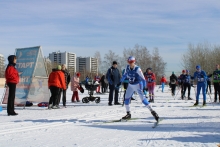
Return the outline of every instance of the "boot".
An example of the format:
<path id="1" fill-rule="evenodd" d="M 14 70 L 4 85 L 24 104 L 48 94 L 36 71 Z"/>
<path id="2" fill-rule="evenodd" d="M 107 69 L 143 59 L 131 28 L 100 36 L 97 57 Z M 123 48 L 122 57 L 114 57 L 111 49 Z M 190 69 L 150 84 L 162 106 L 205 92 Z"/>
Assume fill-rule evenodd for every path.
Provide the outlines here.
<path id="1" fill-rule="evenodd" d="M 151 113 L 154 117 L 157 122 L 159 121 L 159 117 L 157 113 L 155 111 L 151 111 Z"/>
<path id="2" fill-rule="evenodd" d="M 148 102 L 151 102 L 152 101 L 151 97 Z"/>
<path id="3" fill-rule="evenodd" d="M 192 100 L 192 98 L 188 97 L 188 100 Z"/>
<path id="4" fill-rule="evenodd" d="M 217 99 L 215 99 L 214 102 L 215 104 L 217 101 Z M 220 100 L 219 99 L 219 101 L 220 101 Z"/>
<path id="5" fill-rule="evenodd" d="M 203 106 L 206 106 L 206 101 L 203 101 Z"/>
<path id="6" fill-rule="evenodd" d="M 128 113 L 123 117 L 121 118 L 123 119 L 127 120 L 125 119 L 131 119 L 131 115 L 130 112 L 126 112 Z"/>
<path id="7" fill-rule="evenodd" d="M 197 102 L 193 105 L 196 106 L 198 105 L 198 100 L 195 101 Z"/>

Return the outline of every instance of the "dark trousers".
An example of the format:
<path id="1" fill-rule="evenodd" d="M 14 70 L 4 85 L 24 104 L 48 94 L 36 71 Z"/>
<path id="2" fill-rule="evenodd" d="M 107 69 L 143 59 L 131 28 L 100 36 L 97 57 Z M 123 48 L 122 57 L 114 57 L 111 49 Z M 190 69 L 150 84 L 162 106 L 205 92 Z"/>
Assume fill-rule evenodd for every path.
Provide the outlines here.
<path id="1" fill-rule="evenodd" d="M 219 96 L 219 101 L 220 99 L 220 83 L 214 83 L 214 87 L 215 99 L 216 102 L 217 98 L 217 92 Z"/>
<path id="2" fill-rule="evenodd" d="M 207 81 L 206 94 L 208 91 L 208 87 L 211 95 L 211 81 Z"/>
<path id="3" fill-rule="evenodd" d="M 101 84 L 101 89 L 102 93 L 105 93 L 106 91 L 106 85 L 104 83 L 102 86 Z"/>
<path id="4" fill-rule="evenodd" d="M 7 83 L 7 84 L 9 88 L 9 92 L 7 106 L 7 112 L 8 114 L 12 114 L 15 113 L 14 110 L 14 104 L 15 96 L 16 88 L 16 84 L 14 83 Z"/>
<path id="5" fill-rule="evenodd" d="M 111 104 L 113 100 L 113 94 L 115 94 L 114 99 L 114 103 L 118 103 L 118 97 L 119 89 L 115 88 L 115 85 L 109 85 L 110 92 L 109 93 L 109 104 Z"/>
<path id="6" fill-rule="evenodd" d="M 123 83 L 124 91 L 124 93 L 123 100 L 124 98 L 123 102 L 125 100 L 125 96 L 127 87 L 128 87 L 128 83 Z"/>
<path id="7" fill-rule="evenodd" d="M 190 96 L 191 84 L 189 83 L 184 83 L 183 86 L 184 88 L 182 98 L 185 96 L 186 90 L 187 88 L 188 90 L 188 99 Z"/>
<path id="8" fill-rule="evenodd" d="M 58 98 L 57 105 L 59 105 L 61 99 L 61 95 L 62 93 L 62 98 L 63 106 L 66 106 L 66 90 L 60 89 Z"/>
<path id="9" fill-rule="evenodd" d="M 171 88 L 172 95 L 173 93 L 175 95 L 176 88 L 176 84 L 170 84 Z"/>
<path id="10" fill-rule="evenodd" d="M 59 94 L 60 88 L 54 86 L 50 86 L 51 96 L 49 102 L 49 104 L 53 104 L 54 107 L 56 105 L 58 100 L 57 101 Z"/>

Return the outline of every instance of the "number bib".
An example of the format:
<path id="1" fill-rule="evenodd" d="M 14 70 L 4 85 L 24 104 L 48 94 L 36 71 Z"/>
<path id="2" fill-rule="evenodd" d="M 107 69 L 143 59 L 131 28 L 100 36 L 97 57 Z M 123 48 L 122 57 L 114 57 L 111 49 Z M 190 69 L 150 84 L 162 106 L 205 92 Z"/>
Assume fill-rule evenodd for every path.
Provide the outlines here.
<path id="1" fill-rule="evenodd" d="M 200 82 L 204 82 L 205 81 L 204 78 L 197 78 L 197 81 Z"/>

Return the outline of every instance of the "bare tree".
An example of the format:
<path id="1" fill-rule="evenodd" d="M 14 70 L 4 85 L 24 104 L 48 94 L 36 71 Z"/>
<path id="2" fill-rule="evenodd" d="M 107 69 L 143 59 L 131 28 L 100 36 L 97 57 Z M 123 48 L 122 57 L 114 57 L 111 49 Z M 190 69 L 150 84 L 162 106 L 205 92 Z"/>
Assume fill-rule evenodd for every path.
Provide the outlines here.
<path id="1" fill-rule="evenodd" d="M 166 65 L 167 63 L 164 62 L 162 58 L 159 54 L 159 50 L 158 48 L 154 48 L 152 54 L 152 59 L 151 64 L 152 62 L 151 67 L 156 76 L 156 83 L 159 84 L 160 79 L 163 74 L 164 76 Z"/>
<path id="2" fill-rule="evenodd" d="M 214 69 L 216 64 L 219 64 L 220 62 L 220 57 L 219 59 L 220 53 L 220 47 L 216 45 L 214 45 L 214 46 L 206 42 L 203 43 L 200 43 L 195 46 L 196 45 L 190 44 L 188 45 L 188 49 L 186 53 L 182 56 L 182 64 L 184 68 L 189 70 L 193 72 L 195 71 L 195 69 L 196 65 L 200 65 L 204 71 L 211 73 Z"/>
<path id="3" fill-rule="evenodd" d="M 101 69 L 102 65 L 102 62 L 101 55 L 99 51 L 96 51 L 94 55 L 94 59 L 95 57 L 98 61 L 98 71 L 101 71 L 102 67 Z"/>
<path id="4" fill-rule="evenodd" d="M 146 47 L 142 46 L 140 46 L 137 44 L 136 44 L 133 49 L 124 49 L 123 54 L 126 61 L 129 56 L 134 56 L 136 60 L 136 64 L 142 68 L 142 70 L 144 70 L 149 67 L 151 66 L 151 56 L 149 51 Z"/>
<path id="5" fill-rule="evenodd" d="M 106 73 L 109 67 L 110 68 L 112 66 L 112 62 L 115 61 L 117 61 L 118 63 L 118 66 L 120 66 L 120 65 L 119 61 L 118 61 L 119 57 L 117 54 L 110 50 L 109 51 L 108 53 L 104 55 L 104 59 L 102 63 L 103 63 L 102 66 L 103 64 L 102 69 L 104 73 Z"/>

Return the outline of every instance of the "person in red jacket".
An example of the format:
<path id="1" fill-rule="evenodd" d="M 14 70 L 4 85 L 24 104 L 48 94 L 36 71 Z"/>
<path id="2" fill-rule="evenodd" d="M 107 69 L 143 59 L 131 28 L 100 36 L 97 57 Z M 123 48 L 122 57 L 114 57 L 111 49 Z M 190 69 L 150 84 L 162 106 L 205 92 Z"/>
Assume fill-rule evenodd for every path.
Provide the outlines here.
<path id="1" fill-rule="evenodd" d="M 154 102 L 154 91 L 156 78 L 155 74 L 152 72 L 152 68 L 147 68 L 145 74 L 144 74 L 147 85 L 147 86 L 149 93 L 149 99 L 150 97 L 149 102 L 155 103 Z"/>
<path id="2" fill-rule="evenodd" d="M 7 111 L 9 117 L 11 115 L 14 116 L 19 114 L 14 111 L 14 104 L 16 88 L 16 85 L 19 81 L 19 75 L 17 69 L 15 68 L 16 64 L 16 57 L 15 55 L 11 55 L 8 57 L 8 61 L 9 63 L 6 69 L 5 73 L 6 83 L 9 88 L 9 92 L 7 106 Z"/>
<path id="3" fill-rule="evenodd" d="M 162 92 L 164 92 L 164 88 L 167 81 L 164 75 L 162 75 L 162 77 L 160 81 L 162 89 Z"/>
<path id="4" fill-rule="evenodd" d="M 57 69 L 52 69 L 54 70 L 50 73 L 48 81 L 48 86 L 51 92 L 51 97 L 50 97 L 48 109 L 57 109 L 59 108 L 56 104 L 58 97 L 59 93 L 61 89 L 66 90 L 65 76 L 63 72 L 61 71 L 61 67 L 62 66 L 58 65 Z"/>

